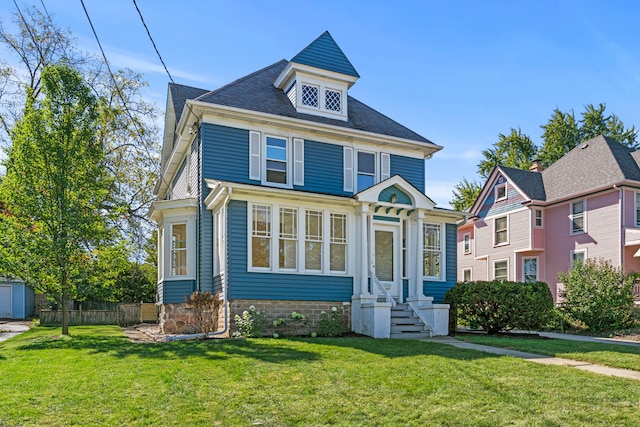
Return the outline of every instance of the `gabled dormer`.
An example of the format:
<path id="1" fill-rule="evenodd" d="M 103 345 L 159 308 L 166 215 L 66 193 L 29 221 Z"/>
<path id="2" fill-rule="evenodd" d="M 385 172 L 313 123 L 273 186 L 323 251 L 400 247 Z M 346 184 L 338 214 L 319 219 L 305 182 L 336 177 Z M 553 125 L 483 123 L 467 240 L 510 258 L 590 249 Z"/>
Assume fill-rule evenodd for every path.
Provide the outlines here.
<path id="1" fill-rule="evenodd" d="M 291 102 L 298 112 L 348 121 L 348 110 L 347 106 L 348 90 L 360 76 L 329 33 L 325 32 L 291 59 L 274 83 L 275 87 L 284 91 Z"/>

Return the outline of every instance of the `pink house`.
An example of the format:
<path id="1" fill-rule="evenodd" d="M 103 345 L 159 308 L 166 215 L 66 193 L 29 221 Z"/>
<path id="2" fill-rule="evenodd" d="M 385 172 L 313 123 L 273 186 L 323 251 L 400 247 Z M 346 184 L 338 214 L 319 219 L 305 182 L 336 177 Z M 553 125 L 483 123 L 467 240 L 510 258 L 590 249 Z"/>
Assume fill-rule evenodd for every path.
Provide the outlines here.
<path id="1" fill-rule="evenodd" d="M 640 272 L 640 151 L 634 151 L 604 137 L 600 136 L 583 142 L 547 169 L 543 171 L 537 163 L 528 171 L 499 166 L 493 170 L 471 210 L 468 221 L 460 226 L 457 235 L 458 281 L 469 281 L 502 279 L 516 281 L 545 281 L 557 301 L 562 284 L 557 281 L 557 273 L 569 270 L 573 262 L 590 258 L 604 258 L 628 272 Z"/>

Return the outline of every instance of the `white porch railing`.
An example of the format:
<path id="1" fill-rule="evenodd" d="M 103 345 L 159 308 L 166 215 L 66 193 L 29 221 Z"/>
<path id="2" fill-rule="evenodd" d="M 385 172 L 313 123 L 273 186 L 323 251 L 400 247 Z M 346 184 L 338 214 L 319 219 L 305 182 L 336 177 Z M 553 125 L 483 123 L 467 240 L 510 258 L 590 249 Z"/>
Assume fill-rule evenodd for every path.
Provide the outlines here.
<path id="1" fill-rule="evenodd" d="M 432 337 L 433 335 L 433 330 L 429 323 L 421 311 L 417 306 L 416 302 L 414 301 L 408 301 L 407 303 L 408 305 L 423 323 L 424 323 L 425 327 L 430 334 Z"/>
<path id="2" fill-rule="evenodd" d="M 387 303 L 391 303 L 391 307 L 395 307 L 396 306 L 396 302 L 390 293 L 384 286 L 377 277 L 374 273 L 374 272 L 370 270 L 369 272 L 372 282 L 382 291 L 385 296 L 386 300 Z"/>

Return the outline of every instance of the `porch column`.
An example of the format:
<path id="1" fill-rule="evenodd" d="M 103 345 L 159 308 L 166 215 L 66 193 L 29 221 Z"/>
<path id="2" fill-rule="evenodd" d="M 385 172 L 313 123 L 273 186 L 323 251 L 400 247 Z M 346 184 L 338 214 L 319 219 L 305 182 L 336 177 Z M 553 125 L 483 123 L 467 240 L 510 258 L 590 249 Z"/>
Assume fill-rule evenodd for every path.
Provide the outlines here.
<path id="1" fill-rule="evenodd" d="M 369 204 L 362 203 L 360 207 L 360 261 L 359 259 L 360 267 L 360 294 L 369 295 L 368 286 L 369 264 L 368 245 L 369 238 L 368 233 Z"/>
<path id="2" fill-rule="evenodd" d="M 416 225 L 417 229 L 416 238 L 416 253 L 417 261 L 414 265 L 416 270 L 415 271 L 414 291 L 413 296 L 423 296 L 423 271 L 424 267 L 423 248 L 424 233 L 423 228 L 423 220 L 425 215 L 423 211 L 418 211 L 416 215 Z"/>

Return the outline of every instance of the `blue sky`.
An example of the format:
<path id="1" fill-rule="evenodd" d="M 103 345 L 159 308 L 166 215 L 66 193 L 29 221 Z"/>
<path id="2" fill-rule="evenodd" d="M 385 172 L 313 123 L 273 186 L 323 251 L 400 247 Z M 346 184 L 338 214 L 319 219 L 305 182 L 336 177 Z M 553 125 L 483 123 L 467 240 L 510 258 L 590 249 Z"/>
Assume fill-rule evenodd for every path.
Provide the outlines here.
<path id="1" fill-rule="evenodd" d="M 607 112 L 616 114 L 628 127 L 640 123 L 638 115 L 640 102 L 640 2 L 630 1 L 392 1 L 274 1 L 137 0 L 154 40 L 176 82 L 211 90 L 284 58 L 288 60 L 327 29 L 362 76 L 349 94 L 445 148 L 427 162 L 427 193 L 440 207 L 448 207 L 452 189 L 463 177 L 476 178 L 476 167 L 482 151 L 497 141 L 498 133 L 508 133 L 512 127 L 519 127 L 539 144 L 542 124 L 546 123 L 555 107 L 580 113 L 587 104 L 607 103 Z M 142 26 L 132 0 L 84 0 L 109 60 L 115 68 L 129 67 L 142 73 L 150 85 L 144 97 L 164 108 L 168 79 Z M 57 24 L 71 29 L 82 49 L 99 51 L 79 0 L 43 0 Z M 0 15 L 5 23 L 13 3 L 4 1 Z M 40 5 L 40 0 L 18 1 L 21 8 L 34 3 Z M 6 51 L 0 51 L 1 58 L 9 59 Z"/>

